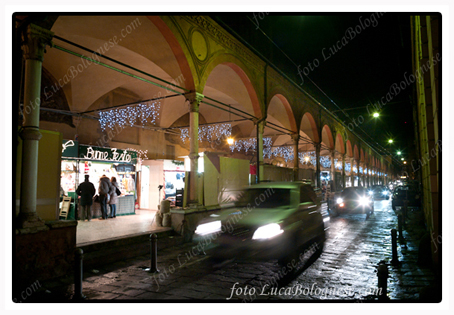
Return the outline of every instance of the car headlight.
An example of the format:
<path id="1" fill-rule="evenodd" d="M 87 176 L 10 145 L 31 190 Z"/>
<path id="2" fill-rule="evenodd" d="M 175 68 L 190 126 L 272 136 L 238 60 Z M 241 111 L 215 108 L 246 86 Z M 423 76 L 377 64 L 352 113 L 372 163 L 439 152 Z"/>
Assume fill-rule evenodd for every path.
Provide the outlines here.
<path id="1" fill-rule="evenodd" d="M 201 235 L 205 235 L 221 231 L 221 221 L 215 221 L 213 222 L 202 224 L 196 227 L 195 234 Z"/>
<path id="2" fill-rule="evenodd" d="M 283 233 L 283 231 L 280 226 L 279 224 L 273 223 L 274 224 L 269 224 L 258 228 L 254 233 L 252 238 L 253 240 L 268 239 L 272 238 Z"/>
<path id="3" fill-rule="evenodd" d="M 360 197 L 359 201 L 360 205 L 364 206 L 369 204 L 371 201 L 371 199 L 366 197 Z"/>
<path id="4" fill-rule="evenodd" d="M 368 191 L 369 196 L 370 195 L 373 195 L 373 191 Z"/>
<path id="5" fill-rule="evenodd" d="M 388 190 L 387 192 L 386 190 L 381 193 L 386 196 L 388 195 Z"/>
<path id="6" fill-rule="evenodd" d="M 343 199 L 341 198 L 337 198 L 336 202 L 339 203 L 337 204 L 343 203 Z"/>

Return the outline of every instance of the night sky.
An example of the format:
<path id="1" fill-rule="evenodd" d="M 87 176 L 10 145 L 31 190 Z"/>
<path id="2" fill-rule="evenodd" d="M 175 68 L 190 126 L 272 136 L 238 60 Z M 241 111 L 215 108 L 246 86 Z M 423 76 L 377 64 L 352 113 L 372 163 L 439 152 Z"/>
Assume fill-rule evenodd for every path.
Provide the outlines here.
<path id="1" fill-rule="evenodd" d="M 380 13 L 369 12 L 354 14 L 334 14 L 294 15 L 254 13 L 235 15 L 230 14 L 212 17 L 220 24 L 240 36 L 277 67 L 308 91 L 326 107 L 333 111 L 347 123 L 364 118 L 364 122 L 353 130 L 369 142 L 375 142 L 394 153 L 399 149 L 408 154 L 414 146 L 414 128 L 411 98 L 414 88 L 404 82 L 405 89 L 400 89 L 401 82 L 412 73 L 411 60 L 410 21 L 408 14 Z M 371 117 L 373 108 L 371 104 L 377 104 L 383 100 L 379 119 Z M 289 56 L 293 63 L 269 40 L 267 36 L 284 52 Z M 391 138 L 395 141 L 391 147 L 386 141 Z M 298 64 L 303 74 L 298 74 Z M 343 109 L 346 115 L 338 109 Z"/>

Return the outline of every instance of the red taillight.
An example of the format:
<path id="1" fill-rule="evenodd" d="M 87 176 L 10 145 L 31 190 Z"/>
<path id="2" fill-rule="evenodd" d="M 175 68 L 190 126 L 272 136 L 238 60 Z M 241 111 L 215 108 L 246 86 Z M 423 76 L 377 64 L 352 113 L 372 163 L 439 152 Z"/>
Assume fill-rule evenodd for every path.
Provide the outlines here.
<path id="1" fill-rule="evenodd" d="M 344 207 L 345 204 L 344 203 L 340 203 L 339 206 L 340 207 Z"/>

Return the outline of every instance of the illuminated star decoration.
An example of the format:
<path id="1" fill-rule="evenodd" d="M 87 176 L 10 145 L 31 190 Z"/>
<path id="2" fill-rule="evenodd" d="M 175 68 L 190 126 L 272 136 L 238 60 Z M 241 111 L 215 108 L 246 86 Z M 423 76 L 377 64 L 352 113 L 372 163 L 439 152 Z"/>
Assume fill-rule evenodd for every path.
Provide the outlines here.
<path id="1" fill-rule="evenodd" d="M 159 118 L 160 112 L 160 107 L 161 103 L 159 101 L 148 104 L 139 104 L 131 106 L 104 111 L 99 111 L 99 121 L 103 132 L 107 127 L 111 129 L 117 126 L 121 127 L 128 126 L 134 126 L 139 121 L 143 126 L 147 123 L 156 123 Z"/>

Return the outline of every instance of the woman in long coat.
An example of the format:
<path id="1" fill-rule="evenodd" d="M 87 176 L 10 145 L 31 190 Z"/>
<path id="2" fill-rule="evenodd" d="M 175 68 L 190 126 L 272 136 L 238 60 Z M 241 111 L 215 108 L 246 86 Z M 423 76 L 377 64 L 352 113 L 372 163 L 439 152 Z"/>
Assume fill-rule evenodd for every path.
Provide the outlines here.
<path id="1" fill-rule="evenodd" d="M 117 187 L 119 190 L 118 182 L 117 184 L 116 177 L 112 177 L 111 180 L 112 188 L 110 192 L 110 199 L 109 203 L 111 211 L 110 214 L 110 218 L 115 218 L 116 216 L 116 205 L 118 201 L 118 197 L 116 191 Z"/>

